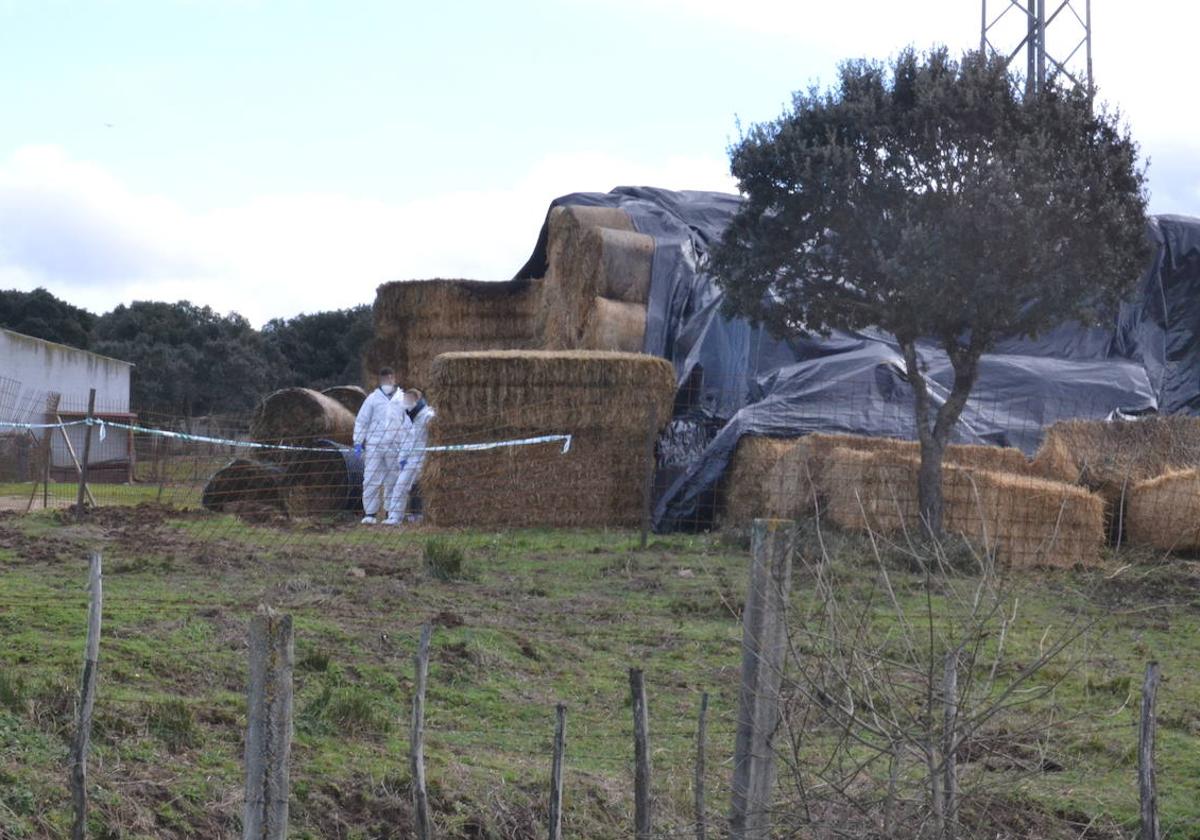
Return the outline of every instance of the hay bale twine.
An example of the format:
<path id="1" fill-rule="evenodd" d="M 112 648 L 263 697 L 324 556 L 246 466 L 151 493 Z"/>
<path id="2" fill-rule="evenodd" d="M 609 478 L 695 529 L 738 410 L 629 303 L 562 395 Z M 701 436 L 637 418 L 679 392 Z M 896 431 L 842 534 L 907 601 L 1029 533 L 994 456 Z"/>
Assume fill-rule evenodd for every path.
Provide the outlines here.
<path id="1" fill-rule="evenodd" d="M 311 448 L 317 451 L 300 453 L 287 464 L 284 482 L 286 489 L 288 510 L 295 516 L 319 516 L 359 510 L 361 506 L 363 471 L 362 458 L 354 455 L 352 448 L 327 440 L 315 441 Z"/>
<path id="2" fill-rule="evenodd" d="M 921 450 L 917 441 L 846 434 L 813 433 L 802 437 L 769 439 L 744 437 L 734 455 L 729 474 L 738 478 L 727 483 L 725 489 L 725 523 L 743 526 L 757 516 L 780 518 L 797 518 L 812 512 L 829 491 L 832 480 L 825 478 L 825 466 L 828 454 L 835 448 L 840 447 L 868 453 L 881 451 L 919 458 Z M 1019 474 L 1030 474 L 1030 465 L 1023 453 L 1016 448 L 952 444 L 945 451 L 944 464 Z M 750 441 L 771 440 L 772 444 L 762 449 Z"/>
<path id="3" fill-rule="evenodd" d="M 266 506 L 284 513 L 287 509 L 284 485 L 285 473 L 282 467 L 272 464 L 265 464 L 237 457 L 212 475 L 202 491 L 201 503 L 204 508 L 216 512 L 235 512 L 238 508 L 250 505 Z"/>
<path id="4" fill-rule="evenodd" d="M 648 412 L 654 411 L 659 430 L 669 421 L 675 386 L 673 367 L 665 360 L 647 355 L 577 351 L 551 352 L 501 351 L 445 354 L 435 360 L 428 394 L 438 414 L 430 428 L 431 445 L 481 443 L 554 434 L 572 434 L 571 452 L 563 455 L 561 442 L 484 451 L 431 452 L 421 479 L 429 521 L 439 525 L 500 527 L 517 526 L 631 526 L 640 522 L 645 474 L 654 467 L 645 457 Z"/>
<path id="5" fill-rule="evenodd" d="M 324 389 L 321 393 L 339 403 L 356 416 L 366 398 L 366 391 L 358 385 L 341 385 Z"/>
<path id="6" fill-rule="evenodd" d="M 1061 566 L 1090 565 L 1099 562 L 1099 550 L 1104 541 L 1104 500 L 1080 487 L 1030 476 L 950 465 L 943 467 L 944 531 L 963 537 L 986 550 L 994 550 L 999 558 L 1012 566 Z M 919 459 L 892 451 L 865 452 L 837 446 L 828 454 L 823 477 L 828 484 L 826 513 L 835 524 L 850 530 L 871 530 L 882 533 L 921 533 L 918 493 Z"/>
<path id="7" fill-rule="evenodd" d="M 1126 533 L 1130 542 L 1163 550 L 1192 552 L 1200 549 L 1200 470 L 1193 469 L 1170 472 L 1135 484 L 1129 493 L 1125 519 Z"/>
<path id="8" fill-rule="evenodd" d="M 634 353 L 640 353 L 643 348 L 647 308 L 644 304 L 620 302 L 597 296 L 585 318 L 585 325 L 580 341 L 580 349 Z"/>
<path id="9" fill-rule="evenodd" d="M 347 445 L 352 444 L 355 415 L 337 401 L 315 390 L 304 388 L 286 388 L 268 395 L 257 408 L 250 421 L 250 434 L 253 441 L 266 444 L 305 447 L 322 440 L 330 440 Z M 290 460 L 292 454 L 285 451 L 268 451 L 264 452 L 263 457 L 283 461 Z"/>

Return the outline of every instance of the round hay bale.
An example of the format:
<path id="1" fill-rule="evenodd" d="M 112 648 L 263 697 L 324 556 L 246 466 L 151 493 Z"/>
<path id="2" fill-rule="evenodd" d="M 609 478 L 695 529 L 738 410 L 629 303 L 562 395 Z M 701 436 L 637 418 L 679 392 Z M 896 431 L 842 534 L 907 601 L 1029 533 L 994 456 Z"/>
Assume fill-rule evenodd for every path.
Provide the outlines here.
<path id="1" fill-rule="evenodd" d="M 1125 528 L 1130 542 L 1168 551 L 1181 551 L 1192 552 L 1200 549 L 1200 470 L 1192 469 L 1172 472 L 1135 484 L 1129 494 L 1125 518 Z"/>
<path id="2" fill-rule="evenodd" d="M 233 512 L 236 507 L 248 505 L 263 505 L 282 511 L 287 510 L 284 489 L 285 470 L 277 465 L 260 463 L 238 457 L 231 461 L 211 476 L 202 492 L 201 503 L 204 508 L 216 512 Z"/>
<path id="3" fill-rule="evenodd" d="M 363 472 L 362 458 L 355 455 L 352 448 L 327 440 L 316 441 L 313 448 L 321 451 L 305 452 L 287 464 L 285 478 L 288 509 L 294 516 L 319 516 L 356 510 L 361 507 Z"/>
<path id="4" fill-rule="evenodd" d="M 355 415 L 334 399 L 314 390 L 305 388 L 287 388 L 273 393 L 266 397 L 256 410 L 250 422 L 250 433 L 252 440 L 270 445 L 307 446 L 321 440 L 330 440 L 347 445 L 352 444 Z M 267 451 L 263 456 L 278 460 L 289 460 L 296 453 Z"/>
<path id="5" fill-rule="evenodd" d="M 633 353 L 642 352 L 646 321 L 646 305 L 620 302 L 601 297 L 593 298 L 593 306 L 587 314 L 580 344 L 581 349 Z"/>
<path id="6" fill-rule="evenodd" d="M 364 389 L 355 385 L 341 385 L 325 389 L 320 393 L 335 400 L 353 414 L 357 414 L 366 398 L 366 393 Z"/>

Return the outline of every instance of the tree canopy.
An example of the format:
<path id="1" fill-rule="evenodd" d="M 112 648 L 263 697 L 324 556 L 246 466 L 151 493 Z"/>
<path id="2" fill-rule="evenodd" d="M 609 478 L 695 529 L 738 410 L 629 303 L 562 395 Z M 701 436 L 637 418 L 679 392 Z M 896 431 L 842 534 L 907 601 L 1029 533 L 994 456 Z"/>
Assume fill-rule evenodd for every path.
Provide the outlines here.
<path id="1" fill-rule="evenodd" d="M 750 316 L 782 335 L 876 326 L 894 334 L 904 354 L 922 446 L 922 510 L 940 530 L 940 466 L 942 452 L 975 381 L 979 357 L 1001 337 L 1035 335 L 1069 320 L 1099 324 L 1131 288 L 1147 260 L 1145 187 L 1136 144 L 1116 116 L 1095 108 L 1087 92 L 1050 80 L 1039 94 L 1027 97 L 1002 60 L 972 53 L 957 61 L 943 48 L 922 55 L 909 49 L 888 63 L 860 60 L 843 63 L 836 86 L 795 93 L 791 109 L 774 121 L 754 126 L 731 148 L 732 170 L 746 199 L 713 258 L 729 314 Z M 936 341 L 948 354 L 956 376 L 949 398 L 935 406 L 927 391 L 915 344 L 920 338 Z"/>

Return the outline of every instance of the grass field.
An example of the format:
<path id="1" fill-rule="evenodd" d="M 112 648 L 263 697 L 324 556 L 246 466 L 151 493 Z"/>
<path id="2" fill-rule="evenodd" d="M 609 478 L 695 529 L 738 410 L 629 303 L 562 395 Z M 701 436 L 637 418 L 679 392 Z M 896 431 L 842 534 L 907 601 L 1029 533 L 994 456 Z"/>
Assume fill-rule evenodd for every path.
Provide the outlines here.
<path id="1" fill-rule="evenodd" d="M 710 691 L 708 809 L 715 828 L 726 814 L 741 637 L 738 616 L 748 575 L 746 546 L 714 535 L 655 537 L 648 550 L 638 550 L 635 535 L 622 531 L 386 532 L 348 526 L 254 526 L 224 517 L 144 506 L 100 509 L 80 525 L 53 511 L 0 515 L 0 837 L 62 837 L 69 820 L 65 759 L 81 662 L 86 610 L 86 551 L 101 547 L 105 564 L 105 619 L 91 776 L 93 838 L 239 837 L 247 623 L 260 602 L 293 614 L 296 628 L 296 710 L 292 768 L 291 837 L 377 838 L 409 836 L 407 726 L 417 630 L 424 621 L 435 624 L 427 713 L 428 778 L 440 836 L 542 837 L 555 702 L 569 706 L 564 833 L 576 837 L 617 838 L 632 834 L 632 743 L 627 668 L 644 667 L 648 686 L 658 831 L 690 836 L 694 724 L 700 693 Z M 1054 722 L 1040 748 L 1054 758 L 1052 771 L 996 776 L 993 837 L 1122 837 L 1136 829 L 1136 698 L 1146 660 L 1158 658 L 1165 673 L 1159 697 L 1159 790 L 1166 837 L 1200 838 L 1200 570 L 1185 560 L 1127 565 L 1129 558 L 1112 558 L 1104 570 L 1013 573 L 1009 584 L 1021 607 L 1008 633 L 1007 656 L 1025 662 L 1073 620 L 1083 619 L 1088 631 L 1034 681 L 1054 688 L 1043 702 L 1002 721 L 1011 731 L 1034 719 Z M 862 541 L 841 537 L 824 572 L 845 605 L 863 605 L 883 627 L 890 613 L 875 607 L 882 572 Z M 926 578 L 897 561 L 887 572 L 904 611 L 948 609 L 949 591 L 927 599 Z M 810 612 L 815 583 L 800 569 L 794 584 L 794 615 Z M 443 559 L 432 574 L 425 557 L 431 552 Z M 974 585 L 965 571 L 955 585 Z"/>

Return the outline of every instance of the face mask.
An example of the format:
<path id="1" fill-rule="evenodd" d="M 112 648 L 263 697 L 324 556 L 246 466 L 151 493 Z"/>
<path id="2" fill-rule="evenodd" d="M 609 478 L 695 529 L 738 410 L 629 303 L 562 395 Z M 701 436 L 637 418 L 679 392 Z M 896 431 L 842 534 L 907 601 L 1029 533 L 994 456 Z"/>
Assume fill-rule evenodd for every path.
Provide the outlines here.
<path id="1" fill-rule="evenodd" d="M 380 387 L 384 394 L 390 396 L 395 390 L 395 386 L 391 384 L 384 384 L 380 386 Z"/>
<path id="2" fill-rule="evenodd" d="M 403 405 L 404 405 L 405 410 L 411 410 L 416 407 L 417 401 L 411 398 L 405 398 Z"/>

